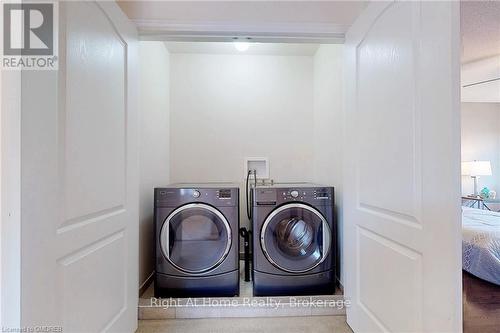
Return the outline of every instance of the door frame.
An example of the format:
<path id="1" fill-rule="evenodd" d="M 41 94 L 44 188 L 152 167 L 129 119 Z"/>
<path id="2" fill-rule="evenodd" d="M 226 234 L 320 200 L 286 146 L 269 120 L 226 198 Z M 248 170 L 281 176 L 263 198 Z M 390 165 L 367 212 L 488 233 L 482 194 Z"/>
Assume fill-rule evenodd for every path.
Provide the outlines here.
<path id="1" fill-rule="evenodd" d="M 243 24 L 238 24 L 230 22 L 197 21 L 193 22 L 173 22 L 169 20 L 135 19 L 130 20 L 136 25 L 139 33 L 139 39 L 145 41 L 177 41 L 194 42 L 198 41 L 211 42 L 231 42 L 234 37 L 244 37 L 251 38 L 253 42 L 282 43 L 308 43 L 343 44 L 345 39 L 345 34 L 350 26 L 339 24 L 335 24 L 307 22 L 296 24 L 288 24 L 284 23 L 276 24 L 249 23 Z"/>
<path id="2" fill-rule="evenodd" d="M 1 148 L 0 165 L 0 214 L 1 218 L 0 231 L 0 326 L 5 327 L 19 327 L 21 322 L 21 195 L 21 81 L 22 71 L 18 70 L 0 71 L 0 101 L 1 105 L 0 124 L 0 144 Z"/>

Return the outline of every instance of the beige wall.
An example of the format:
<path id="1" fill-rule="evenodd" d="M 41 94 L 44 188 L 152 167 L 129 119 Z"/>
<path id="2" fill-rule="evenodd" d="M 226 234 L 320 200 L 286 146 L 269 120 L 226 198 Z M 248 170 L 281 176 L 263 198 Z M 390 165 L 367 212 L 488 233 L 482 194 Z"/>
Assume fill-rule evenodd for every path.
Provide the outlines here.
<path id="1" fill-rule="evenodd" d="M 314 57 L 314 106 L 313 121 L 314 133 L 313 137 L 314 171 L 314 180 L 318 183 L 330 185 L 335 187 L 335 213 L 338 228 L 337 232 L 339 244 L 338 248 L 339 252 L 342 247 L 342 190 L 343 176 L 342 167 L 343 115 L 342 74 L 343 52 L 343 45 L 321 45 Z M 340 278 L 342 282 L 342 267 L 340 267 L 341 274 Z M 338 257 L 341 258 L 341 252 Z M 339 265 L 342 266 L 342 260 Z"/>
<path id="2" fill-rule="evenodd" d="M 492 171 L 492 176 L 480 176 L 478 192 L 485 186 L 496 191 L 500 196 L 500 103 L 462 103 L 461 122 L 462 126 L 461 135 L 461 149 L 462 161 L 483 160 L 487 160 L 491 161 Z M 473 193 L 473 182 L 471 178 L 467 176 L 462 176 L 462 194 L 467 195 Z"/>
<path id="3" fill-rule="evenodd" d="M 155 243 L 154 236 L 153 205 L 153 187 L 164 186 L 169 183 L 169 143 L 170 139 L 169 110 L 169 73 L 170 69 L 169 54 L 163 42 L 140 42 L 140 91 L 139 95 L 140 129 L 140 192 L 139 259 L 139 281 L 142 285 L 154 270 L 154 247 Z"/>
<path id="4" fill-rule="evenodd" d="M 245 213 L 244 169 L 245 157 L 268 157 L 270 164 L 270 177 L 277 181 L 311 181 L 313 173 L 313 60 L 312 56 L 293 56 L 210 54 L 175 54 L 171 53 L 171 181 L 176 182 L 192 182 L 225 181 L 240 183 L 240 219 L 242 227 L 250 225 Z"/>

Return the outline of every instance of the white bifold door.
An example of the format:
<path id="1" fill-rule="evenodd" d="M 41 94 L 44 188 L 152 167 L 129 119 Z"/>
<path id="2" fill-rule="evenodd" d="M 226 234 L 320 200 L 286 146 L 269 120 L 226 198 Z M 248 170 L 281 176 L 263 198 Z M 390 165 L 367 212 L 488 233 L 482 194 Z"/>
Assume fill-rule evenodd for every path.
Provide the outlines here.
<path id="1" fill-rule="evenodd" d="M 62 326 L 62 332 L 134 332 L 137 326 L 138 282 L 138 118 L 136 101 L 137 35 L 135 28 L 114 2 L 61 2 L 59 4 L 59 71 L 23 71 L 22 76 L 21 155 L 22 162 L 21 177 L 21 235 L 22 269 L 21 325 L 27 327 L 47 325 Z"/>
<path id="2" fill-rule="evenodd" d="M 409 2 L 377 2 L 370 4 L 350 29 L 346 37 L 346 112 L 344 218 L 344 274 L 345 294 L 353 303 L 347 310 L 347 319 L 354 332 L 461 332 L 461 239 L 460 192 L 459 17 L 459 2 Z"/>

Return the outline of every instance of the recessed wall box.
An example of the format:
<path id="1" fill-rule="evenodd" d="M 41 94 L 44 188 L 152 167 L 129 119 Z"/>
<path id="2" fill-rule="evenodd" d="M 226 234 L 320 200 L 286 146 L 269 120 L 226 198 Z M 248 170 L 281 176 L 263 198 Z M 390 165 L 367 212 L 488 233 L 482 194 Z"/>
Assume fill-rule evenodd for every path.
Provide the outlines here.
<path id="1" fill-rule="evenodd" d="M 247 175 L 249 170 L 256 170 L 258 179 L 269 179 L 270 177 L 269 166 L 269 159 L 266 157 L 247 157 L 245 160 L 245 178 Z"/>

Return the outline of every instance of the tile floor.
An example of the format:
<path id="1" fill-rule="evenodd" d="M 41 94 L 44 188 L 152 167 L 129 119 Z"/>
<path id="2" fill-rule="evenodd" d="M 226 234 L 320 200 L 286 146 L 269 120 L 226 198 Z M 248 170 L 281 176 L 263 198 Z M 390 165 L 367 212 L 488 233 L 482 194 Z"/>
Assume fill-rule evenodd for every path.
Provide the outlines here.
<path id="1" fill-rule="evenodd" d="M 181 319 L 159 320 L 140 320 L 136 333 L 157 333 L 161 332 L 176 333 L 245 333 L 274 333 L 278 332 L 297 333 L 302 332 L 327 333 L 352 333 L 352 331 L 346 323 L 345 316 L 323 316 L 319 317 L 293 317 L 271 318 L 236 318 L 202 319 Z"/>
<path id="2" fill-rule="evenodd" d="M 337 289 L 334 295 L 302 296 L 293 297 L 294 300 L 301 301 L 306 301 L 311 300 L 314 302 L 295 302 L 289 297 L 274 297 L 270 298 L 273 302 L 267 302 L 258 306 L 249 306 L 244 302 L 251 301 L 265 301 L 267 298 L 252 296 L 252 282 L 245 282 L 243 276 L 243 263 L 241 263 L 240 294 L 238 297 L 209 298 L 216 303 L 211 303 L 211 306 L 206 306 L 202 299 L 198 299 L 194 298 L 174 299 L 175 302 L 170 305 L 161 305 L 153 301 L 154 289 L 152 285 L 140 296 L 138 312 L 140 320 L 187 319 L 232 318 L 282 317 L 317 316 L 345 316 L 345 307 L 339 306 L 343 299 L 342 292 Z M 229 300 L 232 302 L 231 306 L 224 306 L 224 302 Z M 328 302 L 329 305 L 321 305 L 317 301 Z M 188 302 L 199 301 L 196 306 Z"/>
<path id="3" fill-rule="evenodd" d="M 292 312 L 282 313 L 287 317 L 275 317 L 225 318 L 181 319 L 175 316 L 165 316 L 164 312 L 160 318 L 166 318 L 162 320 L 139 320 L 138 328 L 136 333 L 158 333 L 156 332 L 181 333 L 236 333 L 240 332 L 251 333 L 267 333 L 288 332 L 293 333 L 297 332 L 334 333 L 352 333 L 352 331 L 346 323 L 346 319 L 345 315 L 328 315 L 331 314 L 316 316 L 304 316 L 294 317 Z M 251 282 L 243 282 L 243 269 L 241 270 L 240 291 L 240 297 L 252 297 L 252 286 Z M 145 305 L 150 303 L 150 299 L 153 295 L 153 286 L 150 286 L 141 297 L 140 301 Z M 145 310 L 151 312 L 153 318 L 155 318 L 155 310 L 161 311 L 163 309 L 140 309 L 138 310 Z M 341 299 L 343 293 L 337 289 L 333 297 Z M 150 317 L 142 315 L 143 319 Z M 322 309 L 315 309 L 321 312 Z M 316 296 L 320 298 L 326 296 Z M 243 268 L 243 262 L 240 267 Z"/>

